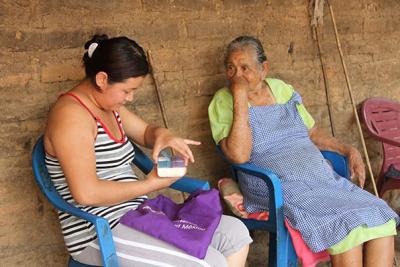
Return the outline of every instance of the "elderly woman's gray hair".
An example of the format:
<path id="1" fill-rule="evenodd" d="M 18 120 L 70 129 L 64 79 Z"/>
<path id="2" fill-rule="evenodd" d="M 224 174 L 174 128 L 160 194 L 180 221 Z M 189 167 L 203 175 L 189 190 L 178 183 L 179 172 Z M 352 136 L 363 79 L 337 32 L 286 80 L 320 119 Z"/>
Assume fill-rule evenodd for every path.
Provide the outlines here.
<path id="1" fill-rule="evenodd" d="M 232 53 L 238 50 L 241 50 L 248 47 L 252 48 L 255 52 L 256 60 L 258 63 L 262 63 L 267 60 L 263 47 L 261 43 L 257 38 L 250 36 L 239 36 L 229 43 L 229 44 L 226 51 L 225 58 L 225 67 L 227 64 L 228 59 Z"/>

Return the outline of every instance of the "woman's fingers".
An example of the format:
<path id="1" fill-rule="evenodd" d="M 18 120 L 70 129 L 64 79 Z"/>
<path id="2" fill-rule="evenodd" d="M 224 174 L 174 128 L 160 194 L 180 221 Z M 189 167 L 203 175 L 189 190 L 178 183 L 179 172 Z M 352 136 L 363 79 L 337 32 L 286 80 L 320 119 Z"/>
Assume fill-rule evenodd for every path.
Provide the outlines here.
<path id="1" fill-rule="evenodd" d="M 360 168 L 359 173 L 358 180 L 359 178 L 359 183 L 361 188 L 364 188 L 365 182 L 365 168 L 363 164 Z"/>
<path id="2" fill-rule="evenodd" d="M 194 161 L 194 157 L 192 152 L 189 146 L 187 145 L 199 145 L 202 143 L 194 140 L 177 138 L 171 143 L 171 147 L 177 152 L 184 158 L 186 165 L 188 162 L 189 161 L 193 163 Z"/>
<path id="3" fill-rule="evenodd" d="M 156 143 L 153 148 L 152 154 L 153 162 L 157 163 L 156 162 L 158 161 L 158 157 L 160 153 L 160 151 L 166 147 L 167 146 L 161 146 L 160 144 Z"/>
<path id="4" fill-rule="evenodd" d="M 358 183 L 361 188 L 363 188 L 365 183 L 365 166 L 363 162 L 362 157 L 358 150 L 354 149 L 352 149 L 349 154 L 349 162 L 351 174 L 351 179 L 354 181 L 356 178 L 358 181 Z"/>
<path id="5" fill-rule="evenodd" d="M 188 162 L 189 161 L 193 163 L 194 161 L 194 157 L 192 152 L 187 144 L 183 143 L 184 144 L 180 144 L 174 147 L 174 150 L 180 154 L 184 159 L 185 161 L 186 166 Z"/>
<path id="6" fill-rule="evenodd" d="M 361 160 L 360 162 L 352 162 L 354 163 L 350 164 L 351 179 L 353 182 L 356 178 L 357 179 L 360 187 L 363 188 L 365 183 L 365 169 L 364 165 Z"/>
<path id="7" fill-rule="evenodd" d="M 352 179 L 353 182 L 357 182 L 359 186 L 359 187 L 363 188 L 365 184 L 365 176 L 364 176 L 361 174 L 357 175 L 357 174 L 353 176 Z"/>
<path id="8" fill-rule="evenodd" d="M 193 163 L 194 161 L 194 157 L 189 145 L 199 145 L 202 143 L 201 142 L 189 139 L 184 139 L 176 137 L 173 137 L 162 144 L 158 142 L 157 141 L 153 148 L 152 158 L 153 156 L 153 161 L 156 162 L 159 154 L 161 150 L 167 147 L 171 148 L 175 151 L 182 156 L 185 161 L 186 166 L 188 162 L 189 161 Z"/>
<path id="9" fill-rule="evenodd" d="M 184 143 L 190 145 L 201 145 L 201 142 L 199 141 L 197 141 L 189 139 L 183 139 Z"/>
<path id="10" fill-rule="evenodd" d="M 186 145 L 184 148 L 184 149 L 186 153 L 186 154 L 191 162 L 194 163 L 194 156 L 189 146 L 187 145 L 201 145 L 201 142 L 193 140 L 187 139 L 185 139 L 183 140 Z"/>
<path id="11" fill-rule="evenodd" d="M 359 177 L 359 184 L 361 188 L 364 188 L 365 182 L 365 177 Z"/>

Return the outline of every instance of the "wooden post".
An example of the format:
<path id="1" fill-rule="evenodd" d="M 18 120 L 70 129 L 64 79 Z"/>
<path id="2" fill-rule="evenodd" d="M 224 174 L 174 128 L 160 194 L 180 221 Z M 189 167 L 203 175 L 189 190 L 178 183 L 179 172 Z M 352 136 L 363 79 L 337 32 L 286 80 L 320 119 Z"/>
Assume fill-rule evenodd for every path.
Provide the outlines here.
<path id="1" fill-rule="evenodd" d="M 357 126 L 361 141 L 365 158 L 372 183 L 374 192 L 377 197 L 379 197 L 375 181 L 370 162 L 369 157 L 364 138 L 357 110 L 356 108 L 354 99 L 352 89 L 349 78 L 346 65 L 344 59 L 340 41 L 339 38 L 335 19 L 332 7 L 329 2 L 330 1 L 327 1 L 329 8 L 332 21 L 334 28 L 335 36 L 337 45 L 339 52 L 344 73 L 345 74 L 346 82 L 353 110 L 356 120 Z"/>

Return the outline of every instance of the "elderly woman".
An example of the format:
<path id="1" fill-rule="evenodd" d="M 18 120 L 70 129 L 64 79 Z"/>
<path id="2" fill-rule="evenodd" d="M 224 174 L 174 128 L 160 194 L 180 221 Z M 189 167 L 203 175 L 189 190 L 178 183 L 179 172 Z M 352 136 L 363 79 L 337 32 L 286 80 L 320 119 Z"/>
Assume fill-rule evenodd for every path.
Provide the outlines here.
<path id="1" fill-rule="evenodd" d="M 270 169 L 279 175 L 281 180 L 284 200 L 284 214 L 290 225 L 301 233 L 304 240 L 313 252 L 328 250 L 334 266 L 392 266 L 394 254 L 394 235 L 396 235 L 396 225 L 399 221 L 398 215 L 388 207 L 386 203 L 335 173 L 320 153 L 320 149 L 335 151 L 348 157 L 350 166 L 352 179 L 358 178 L 359 184 L 363 188 L 365 177 L 364 165 L 359 152 L 353 147 L 339 142 L 316 127 L 313 119 L 304 106 L 301 97 L 291 86 L 280 80 L 266 77 L 268 72 L 267 59 L 260 41 L 254 37 L 242 36 L 232 41 L 227 48 L 225 64 L 229 87 L 220 89 L 215 95 L 209 107 L 209 115 L 213 137 L 220 146 L 228 159 L 236 163 L 248 162 Z M 269 193 L 263 180 L 242 173 L 239 178 L 239 184 L 244 196 L 244 205 L 247 212 L 260 212 L 269 208 L 265 205 Z"/>

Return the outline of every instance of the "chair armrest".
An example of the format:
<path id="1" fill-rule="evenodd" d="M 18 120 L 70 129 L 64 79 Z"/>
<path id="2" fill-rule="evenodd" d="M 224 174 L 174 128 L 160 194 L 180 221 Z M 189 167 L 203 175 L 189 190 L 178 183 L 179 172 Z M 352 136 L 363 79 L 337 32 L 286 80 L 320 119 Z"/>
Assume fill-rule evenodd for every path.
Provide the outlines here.
<path id="1" fill-rule="evenodd" d="M 329 160 L 330 161 L 335 172 L 344 177 L 348 179 L 350 179 L 350 174 L 348 166 L 348 162 L 347 157 L 344 156 L 338 153 L 331 151 L 321 151 L 321 152 L 325 159 Z"/>
<path id="2" fill-rule="evenodd" d="M 185 176 L 173 183 L 170 187 L 176 190 L 182 191 L 184 192 L 191 193 L 199 189 L 205 190 L 209 190 L 210 188 L 209 182 Z"/>
<path id="3" fill-rule="evenodd" d="M 274 173 L 270 170 L 265 168 L 261 168 L 253 164 L 248 163 L 238 164 L 233 163 L 228 160 L 225 156 L 220 146 L 221 145 L 216 145 L 217 152 L 221 155 L 224 160 L 230 165 L 232 169 L 236 171 L 238 170 L 260 178 L 264 180 L 267 184 L 270 196 L 270 206 L 269 204 L 270 209 L 278 209 L 283 207 L 283 201 L 281 189 L 281 183 L 279 177 Z M 232 178 L 237 179 L 235 171 Z"/>
<path id="4" fill-rule="evenodd" d="M 385 138 L 387 137 L 380 136 L 379 139 L 383 141 L 382 142 L 390 145 L 400 147 L 400 139 L 399 141 L 389 138 Z"/>
<path id="5" fill-rule="evenodd" d="M 61 211 L 82 219 L 92 223 L 95 227 L 99 243 L 102 260 L 105 267 L 114 267 L 118 266 L 118 261 L 114 244 L 111 231 L 109 224 L 107 220 L 101 217 L 88 213 L 84 212 L 78 208 L 77 208 L 66 202 L 60 197 L 60 199 L 55 199 L 49 200 L 57 209 Z M 43 192 L 46 197 L 47 195 Z M 54 190 L 56 190 L 54 187 L 53 185 Z"/>
<path id="6" fill-rule="evenodd" d="M 101 255 L 103 264 L 106 267 L 114 267 L 118 266 L 118 261 L 110 227 L 108 221 L 102 217 L 96 216 L 92 214 L 84 212 L 68 203 L 64 202 L 65 203 L 57 203 L 56 207 L 60 210 L 74 216 L 90 222 L 95 226 L 96 231 L 100 248 Z"/>
<path id="7" fill-rule="evenodd" d="M 252 175 L 261 179 L 265 181 L 267 185 L 269 193 L 269 213 L 270 211 L 269 221 L 276 221 L 283 224 L 283 200 L 281 184 L 280 180 L 277 175 L 270 170 L 269 169 L 261 168 L 252 164 L 248 163 L 241 164 L 237 164 L 229 163 L 234 170 L 243 172 Z"/>
<path id="8" fill-rule="evenodd" d="M 111 230 L 108 221 L 105 219 L 97 216 L 95 224 L 99 245 L 101 249 L 101 254 L 103 265 L 106 267 L 117 267 L 119 266 L 115 248 L 114 244 Z"/>
<path id="9" fill-rule="evenodd" d="M 88 213 L 86 213 L 75 207 L 69 204 L 65 203 L 67 205 L 54 205 L 60 210 L 74 216 L 90 222 L 95 226 L 96 231 L 100 248 L 101 255 L 103 264 L 106 267 L 114 267 L 118 266 L 118 261 L 110 227 L 108 221 L 101 217 Z"/>
<path id="10" fill-rule="evenodd" d="M 378 140 L 384 142 L 382 143 L 388 144 L 394 146 L 400 147 L 400 140 L 396 140 L 393 138 L 391 138 L 380 135 L 374 131 L 370 128 L 368 128 L 369 132 L 372 136 Z"/>
<path id="11" fill-rule="evenodd" d="M 66 202 L 64 202 L 64 205 L 55 205 L 58 209 L 74 216 L 90 222 L 95 226 L 96 231 L 100 248 L 102 260 L 105 267 L 114 266 L 112 267 L 118 266 L 118 261 L 110 227 L 108 221 L 104 218 L 88 213 L 84 212 L 81 210 L 73 206 Z"/>

